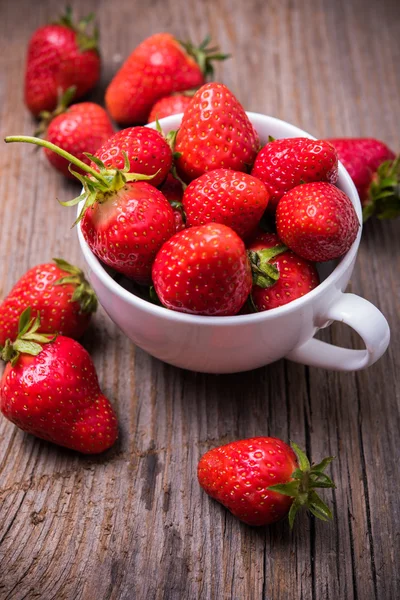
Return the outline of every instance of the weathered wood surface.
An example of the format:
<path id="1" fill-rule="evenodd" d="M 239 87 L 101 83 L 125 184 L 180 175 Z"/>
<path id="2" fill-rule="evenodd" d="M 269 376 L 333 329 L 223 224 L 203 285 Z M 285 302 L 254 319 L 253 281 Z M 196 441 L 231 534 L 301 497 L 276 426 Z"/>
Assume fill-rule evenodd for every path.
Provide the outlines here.
<path id="1" fill-rule="evenodd" d="M 92 351 L 104 390 L 114 402 L 120 418 L 121 436 L 117 446 L 102 458 L 83 458 L 25 435 L 3 419 L 0 423 L 0 599 L 5 600 L 153 600 L 233 599 L 238 600 L 394 600 L 400 597 L 398 570 L 399 542 L 399 377 L 399 300 L 400 246 L 399 223 L 369 223 L 365 230 L 351 289 L 379 306 L 389 319 L 393 334 L 390 350 L 379 363 L 362 373 L 342 374 L 307 368 L 283 361 L 247 374 L 217 377 L 185 372 L 161 363 L 134 347 L 100 311 L 83 343 Z M 198 41 L 209 31 L 234 58 L 219 68 L 218 76 L 236 92 L 247 109 L 271 114 L 292 122 L 321 137 L 344 134 L 376 136 L 400 149 L 400 3 L 365 0 L 305 1 L 176 0 L 71 2 L 82 14 L 96 8 L 100 22 L 104 63 L 103 82 L 94 96 L 101 99 L 104 87 L 122 60 L 144 36 L 163 29 Z M 338 489 L 325 495 L 334 505 L 335 521 L 327 526 L 301 515 L 292 535 L 285 523 L 266 529 L 250 529 L 200 492 L 195 476 L 197 460 L 206 449 L 234 438 L 270 433 L 303 444 L 316 460 L 329 453 L 338 456 L 331 469 Z M 28 267 L 59 255 L 82 265 L 76 234 L 68 229 L 73 214 L 61 208 L 54 198 L 68 199 L 76 189 L 51 170 L 40 153 L 30 147 L 1 146 L 0 213 L 0 298 Z M 26 42 L 33 29 L 59 14 L 59 1 L 1 0 L 0 107 L 1 134 L 31 133 L 33 124 L 22 103 L 22 77 Z M 323 332 L 323 338 L 342 345 L 357 345 L 357 337 L 344 327 L 335 326 Z"/>

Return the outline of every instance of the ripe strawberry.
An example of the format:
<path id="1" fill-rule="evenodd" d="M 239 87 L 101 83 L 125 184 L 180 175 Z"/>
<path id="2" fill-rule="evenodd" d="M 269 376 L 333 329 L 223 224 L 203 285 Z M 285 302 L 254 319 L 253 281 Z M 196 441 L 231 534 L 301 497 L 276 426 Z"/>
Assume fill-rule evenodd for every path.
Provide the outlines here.
<path id="1" fill-rule="evenodd" d="M 152 108 L 150 114 L 148 118 L 148 123 L 151 123 L 157 120 L 173 115 L 185 112 L 187 107 L 191 101 L 191 97 L 187 95 L 181 94 L 176 94 L 167 96 L 157 101 Z"/>
<path id="2" fill-rule="evenodd" d="M 144 40 L 131 54 L 114 77 L 107 89 L 105 99 L 107 108 L 114 120 L 123 125 L 146 122 L 153 106 L 158 100 L 173 93 L 190 89 L 202 85 L 207 75 L 213 72 L 212 61 L 226 59 L 227 55 L 217 54 L 215 48 L 208 48 L 208 38 L 197 48 L 190 43 L 182 43 L 169 33 L 158 33 Z"/>
<path id="3" fill-rule="evenodd" d="M 325 521 L 332 518 L 331 510 L 316 493 L 315 487 L 334 488 L 334 484 L 324 471 L 333 458 L 329 457 L 316 465 L 311 465 L 305 455 L 296 444 L 292 443 L 291 448 L 281 440 L 271 437 L 255 437 L 248 439 L 237 441 L 212 449 L 202 456 L 198 465 L 198 478 L 200 485 L 206 493 L 229 509 L 231 513 L 247 524 L 255 526 L 269 525 L 278 521 L 288 515 L 291 528 L 297 512 L 303 505 L 315 516 Z"/>
<path id="4" fill-rule="evenodd" d="M 187 229 L 177 233 L 163 245 L 156 257 L 152 272 L 154 288 L 162 304 L 169 309 L 192 314 L 212 316 L 225 315 L 236 315 L 245 302 L 251 289 L 252 282 L 251 271 L 244 244 L 233 230 L 223 224 L 207 224 Z"/>
<path id="5" fill-rule="evenodd" d="M 354 207 L 346 194 L 333 185 L 325 182 L 316 182 L 297 186 L 284 195 L 278 205 L 276 213 L 276 223 L 278 235 L 284 244 L 301 257 L 312 262 L 322 262 L 338 258 L 347 252 L 356 238 L 360 225 Z"/>
<path id="6" fill-rule="evenodd" d="M 223 168 L 239 171 L 246 171 L 250 169 L 255 159 L 260 144 L 258 135 L 253 127 L 242 106 L 225 85 L 218 83 L 210 83 L 203 86 L 197 91 L 185 112 L 176 137 L 175 151 L 180 154 L 176 162 L 178 171 L 181 177 L 188 182 L 200 176 L 207 171 Z"/>
<path id="7" fill-rule="evenodd" d="M 96 152 L 96 157 L 102 161 L 107 168 L 123 169 L 125 162 L 124 152 L 128 158 L 131 166 L 131 172 L 154 176 L 151 180 L 151 184 L 155 186 L 159 185 L 165 180 L 172 165 L 172 151 L 165 138 L 158 131 L 145 127 L 138 126 L 121 130 L 108 139 Z"/>
<path id="8" fill-rule="evenodd" d="M 337 181 L 338 173 L 338 160 L 336 152 L 332 145 L 323 140 L 313 140 L 306 138 L 289 138 L 270 141 L 261 149 L 256 158 L 251 174 L 264 182 L 271 196 L 269 210 L 275 210 L 280 199 L 285 193 L 299 184 L 318 181 L 325 181 L 333 184 Z"/>
<path id="9" fill-rule="evenodd" d="M 318 272 L 313 264 L 297 256 L 281 243 L 277 235 L 270 233 L 261 233 L 254 238 L 248 248 L 253 270 L 253 286 L 251 294 L 252 304 L 257 311 L 269 310 L 288 303 L 306 294 L 319 284 Z"/>
<path id="10" fill-rule="evenodd" d="M 41 113 L 43 121 L 36 134 L 45 132 L 44 138 L 76 156 L 86 164 L 90 164 L 90 160 L 84 153 L 94 154 L 104 142 L 114 134 L 113 126 L 105 110 L 97 104 L 89 102 L 75 104 L 67 108 L 74 94 L 75 88 L 73 87 L 67 90 L 60 100 L 59 107 L 52 113 L 45 111 Z M 69 162 L 63 158 L 47 149 L 44 150 L 46 157 L 53 166 L 67 177 L 73 179 L 73 175 L 69 171 Z M 82 170 L 77 171 L 83 174 Z"/>
<path id="11" fill-rule="evenodd" d="M 396 158 L 394 153 L 382 142 L 372 138 L 343 138 L 328 140 L 335 148 L 342 163 L 349 173 L 358 191 L 363 208 L 363 215 L 364 221 L 374 214 L 382 219 L 394 218 L 400 214 L 400 155 Z"/>
<path id="12" fill-rule="evenodd" d="M 42 264 L 32 268 L 23 275 L 5 299 L 0 306 L 0 346 L 3 346 L 8 338 L 15 339 L 18 332 L 18 322 L 21 312 L 31 306 L 33 316 L 40 315 L 41 323 L 41 333 L 57 333 L 77 339 L 84 333 L 88 326 L 93 312 L 97 310 L 97 300 L 93 290 L 80 269 L 71 265 L 62 259 L 54 259 L 54 263 Z"/>
<path id="13" fill-rule="evenodd" d="M 37 117 L 41 111 L 51 111 L 56 109 L 59 91 L 64 91 L 72 86 L 76 86 L 75 99 L 80 98 L 94 87 L 100 76 L 100 59 L 97 48 L 98 40 L 98 33 L 95 27 L 92 37 L 86 30 L 89 23 L 93 20 L 93 15 L 84 18 L 76 26 L 73 22 L 71 10 L 67 9 L 66 14 L 56 23 L 47 25 L 36 30 L 29 43 L 25 74 L 25 102 L 29 110 Z"/>
<path id="14" fill-rule="evenodd" d="M 90 177 L 72 171 L 83 185 L 84 191 L 80 196 L 68 202 L 60 203 L 67 207 L 83 202 L 83 208 L 76 222 L 82 220 L 81 229 L 85 239 L 94 254 L 110 267 L 141 284 L 146 285 L 151 283 L 151 269 L 155 256 L 162 245 L 175 231 L 175 222 L 172 208 L 162 193 L 145 181 L 153 177 L 130 172 L 130 161 L 124 153 L 125 165 L 123 169 L 107 169 L 99 158 L 92 155 L 88 155 L 95 165 L 96 169 L 84 163 L 72 155 L 45 140 L 27 136 L 12 136 L 6 138 L 5 142 L 25 142 L 48 148 L 67 159 L 75 166 L 86 172 Z"/>
<path id="15" fill-rule="evenodd" d="M 49 335 L 39 334 L 40 322 L 39 318 L 30 319 L 30 308 L 21 313 L 18 337 L 13 343 L 9 338 L 1 351 L 1 358 L 8 363 L 5 369 L 0 386 L 0 406 L 2 414 L 21 429 L 38 437 L 86 454 L 100 453 L 112 446 L 117 438 L 117 419 L 109 401 L 101 392 L 93 363 L 87 351 L 77 342 L 67 337 L 59 336 L 55 339 Z"/>
<path id="16" fill-rule="evenodd" d="M 172 175 L 172 173 L 169 173 L 164 183 L 160 186 L 160 190 L 169 202 L 174 212 L 175 224 L 175 231 L 177 232 L 186 228 L 182 202 L 183 196 L 183 187 L 181 182 Z"/>
<path id="17" fill-rule="evenodd" d="M 186 216 L 188 227 L 213 222 L 225 224 L 233 229 L 240 237 L 245 238 L 255 230 L 268 204 L 269 194 L 264 184 L 257 179 L 245 173 L 233 171 L 226 169 L 217 169 L 207 173 L 192 181 L 185 190 L 183 198 L 183 206 Z"/>

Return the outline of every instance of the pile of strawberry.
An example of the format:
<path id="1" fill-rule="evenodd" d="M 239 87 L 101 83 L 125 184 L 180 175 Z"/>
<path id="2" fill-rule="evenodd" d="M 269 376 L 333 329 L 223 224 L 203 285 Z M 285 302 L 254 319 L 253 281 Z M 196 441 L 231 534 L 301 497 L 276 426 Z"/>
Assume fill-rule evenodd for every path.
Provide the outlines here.
<path id="1" fill-rule="evenodd" d="M 43 146 L 49 162 L 67 177 L 76 178 L 84 188 L 81 194 L 64 205 L 82 204 L 77 221 L 92 252 L 105 264 L 147 290 L 148 298 L 171 310 L 206 316 L 227 316 L 274 309 L 307 294 L 320 283 L 316 263 L 338 259 L 348 251 L 357 236 L 360 224 L 350 199 L 337 187 L 338 155 L 348 169 L 361 196 L 365 219 L 375 213 L 381 218 L 399 215 L 400 162 L 384 144 L 375 140 L 311 140 L 307 138 L 261 140 L 237 98 L 222 83 L 206 83 L 213 70 L 212 61 L 228 58 L 205 40 L 198 48 L 167 33 L 155 34 L 141 43 L 132 53 L 107 87 L 104 108 L 92 102 L 76 102 L 94 87 L 100 75 L 99 37 L 91 15 L 75 25 L 69 10 L 60 21 L 36 30 L 29 44 L 25 78 L 25 103 L 34 116 L 41 119 L 36 133 L 44 138 L 21 136 L 7 137 L 6 142 L 21 141 Z M 99 453 L 113 445 L 119 433 L 116 415 L 108 399 L 102 394 L 90 356 L 77 340 L 84 332 L 98 303 L 81 270 L 60 259 L 33 268 L 23 276 L 0 306 L 0 356 L 7 364 L 0 386 L 0 407 L 4 415 L 22 429 L 50 441 L 84 453 Z M 258 525 L 272 523 L 288 513 L 290 524 L 301 505 L 325 521 L 332 515 L 314 489 L 335 486 L 324 472 L 331 458 L 313 466 L 294 443 L 291 448 L 276 438 L 252 438 L 209 451 L 199 462 L 198 474 L 200 485 L 246 523 Z M 184 113 L 179 130 L 165 135 L 157 120 L 176 113 Z M 124 128 L 115 133 L 111 118 Z M 142 125 L 157 121 L 155 129 Z"/>

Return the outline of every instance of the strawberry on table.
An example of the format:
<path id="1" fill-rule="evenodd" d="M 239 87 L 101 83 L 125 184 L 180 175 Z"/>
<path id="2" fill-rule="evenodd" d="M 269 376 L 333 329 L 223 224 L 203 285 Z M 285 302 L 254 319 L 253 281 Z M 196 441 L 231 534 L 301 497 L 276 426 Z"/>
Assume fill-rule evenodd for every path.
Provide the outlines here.
<path id="1" fill-rule="evenodd" d="M 130 164 L 130 171 L 145 175 L 153 176 L 150 183 L 155 186 L 159 186 L 166 178 L 172 166 L 172 152 L 170 147 L 166 140 L 160 132 L 147 127 L 138 126 L 121 130 L 108 139 L 96 152 L 96 157 L 102 161 L 107 168 L 124 169 L 126 155 Z"/>
<path id="2" fill-rule="evenodd" d="M 77 103 L 67 108 L 75 93 L 75 86 L 67 90 L 61 99 L 59 105 L 53 113 L 45 111 L 41 113 L 42 124 L 37 133 L 43 133 L 44 138 L 73 154 L 88 165 L 91 161 L 84 153 L 94 154 L 106 140 L 113 136 L 114 132 L 112 124 L 106 111 L 100 105 L 90 102 Z M 45 154 L 49 162 L 58 170 L 68 178 L 74 178 L 69 169 L 69 162 L 48 149 L 44 149 Z"/>
<path id="3" fill-rule="evenodd" d="M 324 521 L 333 518 L 330 510 L 314 490 L 319 487 L 334 488 L 334 484 L 324 472 L 333 458 L 328 457 L 316 465 L 310 465 L 309 460 L 296 444 L 292 443 L 290 448 L 284 441 L 271 437 L 255 437 L 237 441 L 212 449 L 202 456 L 198 465 L 198 478 L 200 485 L 207 494 L 228 508 L 233 515 L 249 525 L 258 526 L 270 525 L 287 516 L 292 527 L 296 513 L 303 505 L 315 516 Z"/>
<path id="4" fill-rule="evenodd" d="M 107 89 L 105 99 L 107 108 L 114 120 L 121 125 L 128 125 L 138 123 L 146 123 L 151 110 L 154 105 L 159 99 L 176 92 L 183 91 L 197 87 L 203 84 L 207 76 L 213 74 L 212 61 L 224 59 L 228 56 L 218 53 L 216 48 L 208 48 L 209 38 L 206 38 L 198 49 L 193 44 L 180 42 L 172 35 L 168 33 L 157 33 L 144 40 L 131 54 L 114 77 Z"/>
<path id="5" fill-rule="evenodd" d="M 183 206 L 186 216 L 186 223 L 188 227 L 205 224 L 211 222 L 222 223 L 232 228 L 240 237 L 245 238 L 255 230 L 268 205 L 269 195 L 265 185 L 257 179 L 245 173 L 224 169 L 217 169 L 207 173 L 192 181 L 185 190 L 183 198 Z"/>
<path id="6" fill-rule="evenodd" d="M 333 185 L 325 182 L 314 182 L 297 186 L 285 194 L 279 202 L 276 213 L 276 223 L 278 235 L 282 242 L 298 255 L 307 260 L 314 262 L 322 262 L 332 260 L 340 257 L 348 251 L 355 240 L 360 226 L 356 212 L 348 196 L 342 191 Z"/>
<path id="7" fill-rule="evenodd" d="M 314 265 L 293 253 L 280 241 L 277 235 L 270 233 L 261 233 L 254 238 L 248 248 L 253 270 L 253 286 L 251 294 L 252 305 L 258 311 L 269 310 L 283 305 L 303 296 L 319 285 L 319 275 Z"/>
<path id="8" fill-rule="evenodd" d="M 169 202 L 173 210 L 174 214 L 176 228 L 176 232 L 183 230 L 186 227 L 182 201 L 184 193 L 182 183 L 171 174 L 173 173 L 169 173 L 164 183 L 160 186 L 160 190 Z"/>
<path id="9" fill-rule="evenodd" d="M 363 218 L 365 222 L 371 216 L 375 215 L 382 219 L 394 218 L 400 215 L 400 155 L 396 157 L 392 151 L 387 145 L 380 141 L 372 138 L 336 138 L 326 140 L 334 146 L 342 163 L 349 173 L 358 191 L 363 208 Z"/>
<path id="10" fill-rule="evenodd" d="M 185 112 L 176 137 L 175 151 L 179 154 L 176 163 L 179 175 L 188 183 L 192 180 L 211 170 L 222 168 L 238 171 L 249 171 L 254 163 L 260 144 L 258 135 L 240 103 L 225 85 L 218 83 L 209 83 L 201 87 L 195 94 Z"/>
<path id="11" fill-rule="evenodd" d="M 151 270 L 154 259 L 159 249 L 175 233 L 175 222 L 172 208 L 161 192 L 147 181 L 152 181 L 154 177 L 136 173 L 131 173 L 129 157 L 122 152 L 125 162 L 123 169 L 113 168 L 106 168 L 100 159 L 92 155 L 87 155 L 93 162 L 96 168 L 85 164 L 71 154 L 44 140 L 27 136 L 10 136 L 5 139 L 6 142 L 25 142 L 48 148 L 66 159 L 89 175 L 81 175 L 72 170 L 85 189 L 79 197 L 61 204 L 65 206 L 74 206 L 82 201 L 83 207 L 76 222 L 81 221 L 81 229 L 84 237 L 93 253 L 107 265 L 140 284 L 147 285 L 151 284 Z M 164 167 L 160 162 L 160 170 Z M 156 168 L 153 160 L 152 167 Z"/>
<path id="12" fill-rule="evenodd" d="M 157 120 L 173 115 L 185 112 L 186 108 L 190 104 L 192 97 L 184 94 L 172 94 L 174 95 L 167 96 L 157 101 L 152 108 L 148 119 L 148 123 L 151 123 Z"/>
<path id="13" fill-rule="evenodd" d="M 39 116 L 41 111 L 51 111 L 56 108 L 60 90 L 64 91 L 72 86 L 76 86 L 75 99 L 80 98 L 93 88 L 100 76 L 100 59 L 98 51 L 98 35 L 96 27 L 91 35 L 86 30 L 93 18 L 92 14 L 85 18 L 75 25 L 72 20 L 71 10 L 67 9 L 66 14 L 58 22 L 43 26 L 34 33 L 29 43 L 25 74 L 25 103 L 34 116 Z"/>
<path id="14" fill-rule="evenodd" d="M 15 339 L 18 332 L 18 323 L 21 312 L 31 306 L 33 316 L 40 315 L 41 325 L 40 333 L 58 333 L 76 339 L 83 335 L 89 324 L 92 314 L 97 308 L 97 300 L 94 292 L 80 268 L 71 265 L 63 259 L 54 259 L 53 263 L 40 264 L 27 271 L 19 280 L 0 306 L 0 346 L 5 344 L 6 338 Z"/>
<path id="15" fill-rule="evenodd" d="M 289 190 L 302 183 L 325 181 L 333 184 L 337 181 L 338 173 L 338 159 L 334 147 L 325 140 L 314 140 L 306 138 L 286 138 L 271 141 L 266 144 L 257 155 L 251 174 L 264 182 L 270 194 L 269 210 L 275 210 L 280 198 Z"/>
<path id="16" fill-rule="evenodd" d="M 0 406 L 2 414 L 21 429 L 38 437 L 68 448 L 87 454 L 100 453 L 112 446 L 117 439 L 118 431 L 117 418 L 109 401 L 101 392 L 93 363 L 87 351 L 75 340 L 62 336 L 56 337 L 40 333 L 40 317 L 32 318 L 29 307 L 20 315 L 18 337 L 14 340 L 8 339 L 0 350 L 2 359 L 7 363 L 0 385 Z"/>
<path id="17" fill-rule="evenodd" d="M 159 299 L 164 306 L 172 310 L 199 315 L 216 316 L 237 314 L 245 302 L 251 290 L 252 279 L 250 266 L 243 241 L 232 229 L 222 224 L 208 224 L 179 231 L 162 246 L 156 257 L 152 271 L 154 287 Z"/>

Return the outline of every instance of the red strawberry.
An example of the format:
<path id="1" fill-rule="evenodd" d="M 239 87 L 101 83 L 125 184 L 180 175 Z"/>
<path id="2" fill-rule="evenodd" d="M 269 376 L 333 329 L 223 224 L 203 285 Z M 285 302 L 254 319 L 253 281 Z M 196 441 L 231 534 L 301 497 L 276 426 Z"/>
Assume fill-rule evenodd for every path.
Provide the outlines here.
<path id="1" fill-rule="evenodd" d="M 288 303 L 306 294 L 319 284 L 319 278 L 318 273 L 314 265 L 291 252 L 282 244 L 277 235 L 270 233 L 261 233 L 255 237 L 249 246 L 249 255 L 253 264 L 253 285 L 251 296 L 252 302 L 257 311 L 269 310 Z"/>
<path id="2" fill-rule="evenodd" d="M 87 351 L 77 342 L 68 337 L 60 336 L 55 339 L 38 333 L 40 323 L 38 318 L 30 320 L 30 309 L 21 314 L 18 338 L 14 342 L 8 340 L 1 353 L 1 358 L 7 362 L 0 386 L 0 406 L 2 414 L 21 429 L 38 437 L 86 454 L 100 453 L 112 446 L 117 439 L 118 431 L 117 419 L 109 401 L 101 392 L 93 363 Z"/>
<path id="3" fill-rule="evenodd" d="M 306 138 L 288 138 L 271 141 L 264 146 L 257 155 L 251 174 L 264 182 L 271 196 L 270 200 L 269 209 L 275 210 L 280 199 L 285 193 L 299 184 L 318 181 L 325 181 L 333 184 L 337 181 L 338 173 L 338 160 L 336 152 L 332 145 L 322 140 L 313 140 Z"/>
<path id="4" fill-rule="evenodd" d="M 50 24 L 40 28 L 34 33 L 29 43 L 25 75 L 25 102 L 30 111 L 37 117 L 41 111 L 53 111 L 57 104 L 59 90 L 64 91 L 72 86 L 76 86 L 75 99 L 80 98 L 94 87 L 100 76 L 100 59 L 97 49 L 98 38 L 97 29 L 91 37 L 86 31 L 87 26 L 92 19 L 93 15 L 83 19 L 76 25 L 72 22 L 71 10 L 67 9 L 66 14 L 58 23 Z"/>
<path id="5" fill-rule="evenodd" d="M 236 315 L 245 302 L 251 289 L 252 282 L 251 271 L 244 244 L 233 230 L 223 224 L 206 224 L 179 232 L 163 245 L 155 260 L 152 271 L 154 288 L 162 304 L 169 309 L 192 314 L 212 316 L 225 315 Z"/>
<path id="6" fill-rule="evenodd" d="M 185 112 L 187 106 L 190 104 L 191 98 L 190 96 L 182 94 L 176 94 L 162 98 L 155 103 L 148 118 L 148 123 L 151 123 L 157 120 L 173 115 Z"/>
<path id="7" fill-rule="evenodd" d="M 18 332 L 18 322 L 20 314 L 27 308 L 31 307 L 33 316 L 40 315 L 41 323 L 41 333 L 58 333 L 74 338 L 78 338 L 84 333 L 88 326 L 93 312 L 97 310 L 97 300 L 94 292 L 80 269 L 71 265 L 62 259 L 54 259 L 54 263 L 42 264 L 32 268 L 23 275 L 5 299 L 0 306 L 0 346 L 4 345 L 8 338 L 15 339 Z"/>
<path id="8" fill-rule="evenodd" d="M 94 154 L 104 142 L 114 134 L 113 126 L 105 110 L 97 104 L 89 102 L 75 104 L 67 108 L 74 94 L 74 87 L 66 91 L 54 113 L 42 113 L 43 123 L 36 133 L 46 132 L 44 138 L 57 145 L 68 152 L 73 154 L 85 163 L 90 165 L 90 160 L 84 153 Z M 50 163 L 58 170 L 72 180 L 74 176 L 69 172 L 69 161 L 45 148 L 45 154 Z M 78 170 L 82 175 L 84 171 Z"/>
<path id="9" fill-rule="evenodd" d="M 349 197 L 335 186 L 324 182 L 316 182 L 297 186 L 283 196 L 278 205 L 276 213 L 276 223 L 278 236 L 291 250 L 303 258 L 315 262 L 322 262 L 338 258 L 347 252 L 356 238 L 360 225 L 354 208 Z"/>
<path id="10" fill-rule="evenodd" d="M 82 219 L 81 228 L 86 241 L 94 254 L 110 267 L 143 285 L 151 283 L 151 268 L 157 253 L 165 241 L 169 239 L 175 231 L 175 221 L 173 211 L 163 194 L 147 182 L 129 183 L 115 193 L 112 202 L 101 203 L 97 202 L 85 211 Z"/>
<path id="11" fill-rule="evenodd" d="M 141 284 L 150 284 L 152 263 L 161 245 L 175 233 L 175 222 L 172 208 L 161 192 L 145 181 L 153 178 L 142 174 L 131 173 L 129 159 L 125 153 L 125 165 L 123 169 L 107 169 L 97 157 L 89 155 L 95 164 L 96 169 L 84 163 L 72 155 L 45 140 L 27 136 L 12 136 L 6 138 L 5 142 L 26 142 L 46 147 L 67 159 L 75 166 L 86 172 L 91 177 L 75 174 L 85 188 L 79 197 L 61 204 L 65 206 L 72 206 L 82 202 L 83 208 L 77 221 L 82 220 L 81 229 L 87 243 L 94 254 L 110 267 Z"/>
<path id="12" fill-rule="evenodd" d="M 311 465 L 303 452 L 293 442 L 291 448 L 281 440 L 271 437 L 256 437 L 248 439 L 237 441 L 212 449 L 202 456 L 198 465 L 198 478 L 200 485 L 206 493 L 229 509 L 234 515 L 247 524 L 257 526 L 269 525 L 278 521 L 288 515 L 291 528 L 298 509 L 304 506 L 315 516 L 325 521 L 333 517 L 330 510 L 314 490 L 318 487 L 336 487 L 324 471 L 333 458 L 329 456 L 317 465 Z"/>
<path id="13" fill-rule="evenodd" d="M 145 127 L 132 127 L 120 131 L 111 137 L 97 150 L 96 155 L 104 164 L 108 168 L 124 169 L 124 151 L 130 162 L 132 172 L 148 175 L 155 175 L 151 180 L 151 184 L 155 186 L 159 185 L 165 180 L 172 165 L 172 152 L 170 147 L 164 137 L 158 131 Z"/>
<path id="14" fill-rule="evenodd" d="M 160 186 L 160 190 L 169 202 L 174 212 L 175 224 L 175 228 L 176 232 L 183 230 L 186 227 L 182 201 L 183 197 L 183 187 L 181 182 L 170 173 L 169 173 L 164 183 Z"/>
<path id="15" fill-rule="evenodd" d="M 125 125 L 147 122 L 148 117 L 153 106 L 159 99 L 172 93 L 187 90 L 201 85 L 205 82 L 205 77 L 213 71 L 211 64 L 212 60 L 220 60 L 228 57 L 217 53 L 215 48 L 207 48 L 209 40 L 205 39 L 199 48 L 195 48 L 192 44 L 179 42 L 175 37 L 168 33 L 158 33 L 144 40 L 131 54 L 117 73 L 107 89 L 105 98 L 108 111 L 116 122 Z"/>
<path id="16" fill-rule="evenodd" d="M 186 216 L 188 227 L 213 222 L 225 224 L 233 229 L 240 237 L 244 238 L 254 231 L 262 216 L 268 204 L 269 195 L 265 186 L 261 181 L 245 173 L 232 171 L 227 169 L 216 169 L 205 174 L 191 182 L 185 190 L 183 198 L 183 206 Z"/>
<path id="17" fill-rule="evenodd" d="M 224 84 L 217 83 L 210 83 L 201 87 L 196 93 L 184 114 L 181 125 L 177 133 L 175 149 L 180 155 L 176 162 L 179 173 L 184 180 L 188 182 L 211 170 L 223 168 L 239 171 L 246 171 L 250 169 L 255 159 L 260 144 L 258 135 L 240 103 Z"/>
<path id="18" fill-rule="evenodd" d="M 363 208 L 363 215 L 364 221 L 374 214 L 382 219 L 397 217 L 400 213 L 400 155 L 396 159 L 395 155 L 383 142 L 370 138 L 342 138 L 328 140 L 335 148 L 342 163 L 349 173 L 358 191 Z"/>

